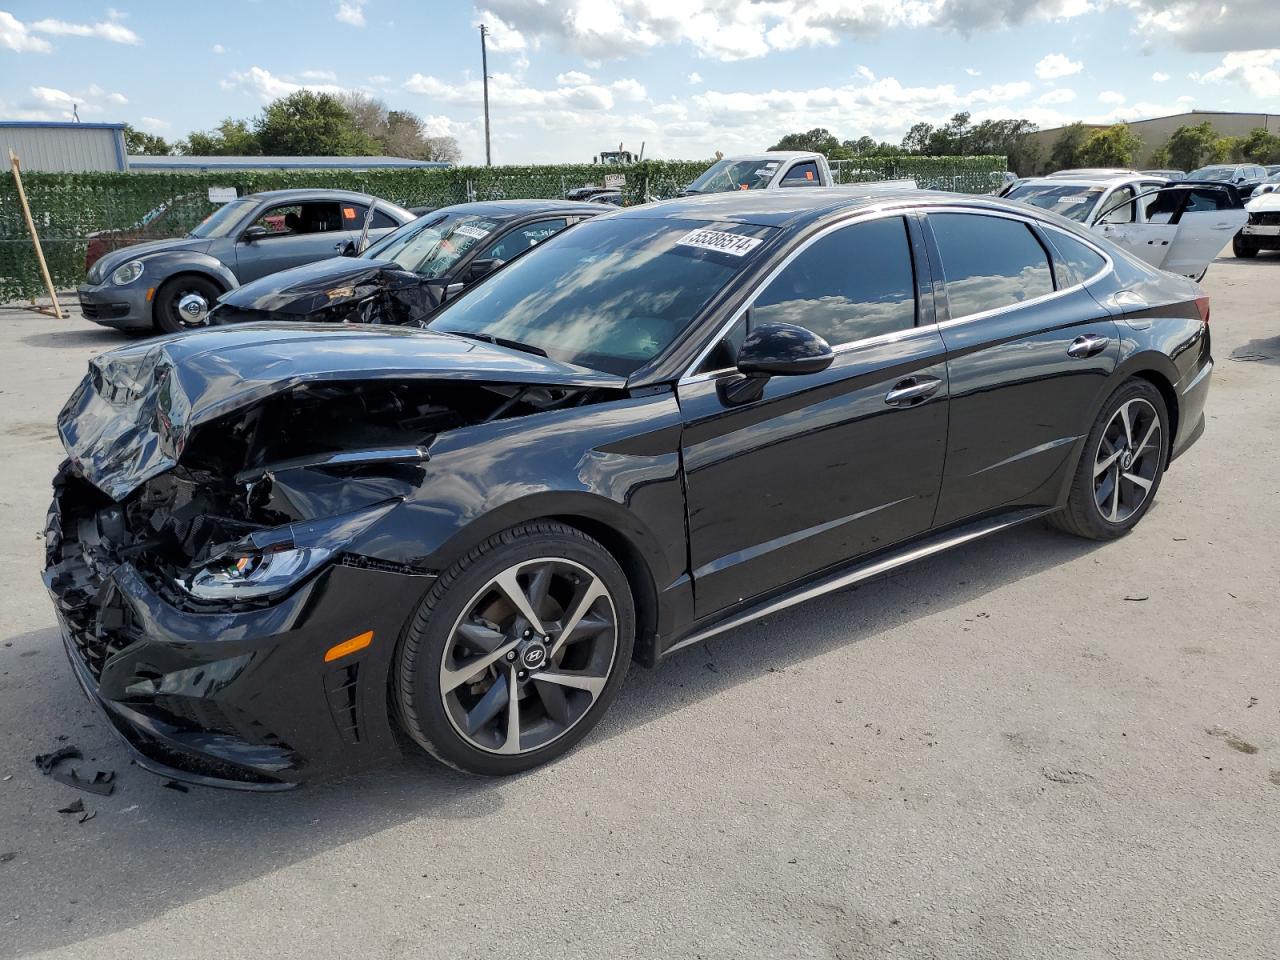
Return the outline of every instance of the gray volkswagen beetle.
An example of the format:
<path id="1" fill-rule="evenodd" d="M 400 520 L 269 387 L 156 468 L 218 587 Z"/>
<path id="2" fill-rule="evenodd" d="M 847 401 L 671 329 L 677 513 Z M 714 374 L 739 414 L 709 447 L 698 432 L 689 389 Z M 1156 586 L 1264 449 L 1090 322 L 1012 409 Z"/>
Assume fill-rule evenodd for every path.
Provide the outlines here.
<path id="1" fill-rule="evenodd" d="M 242 197 L 220 207 L 184 237 L 138 244 L 109 252 L 95 262 L 77 291 L 84 318 L 120 330 L 174 332 L 203 324 L 210 308 L 220 295 L 245 283 L 278 271 L 347 253 L 355 254 L 368 216 L 368 240 L 377 239 L 415 218 L 405 208 L 365 194 L 339 190 L 295 189 L 263 192 Z"/>

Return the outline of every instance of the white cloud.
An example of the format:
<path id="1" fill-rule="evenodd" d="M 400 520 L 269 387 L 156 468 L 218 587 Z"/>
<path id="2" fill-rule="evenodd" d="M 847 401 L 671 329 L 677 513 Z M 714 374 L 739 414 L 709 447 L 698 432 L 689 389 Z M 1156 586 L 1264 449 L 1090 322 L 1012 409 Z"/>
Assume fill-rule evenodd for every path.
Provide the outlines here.
<path id="1" fill-rule="evenodd" d="M 335 15 L 336 21 L 355 27 L 364 27 L 366 22 L 363 8 L 368 0 L 340 0 Z"/>
<path id="2" fill-rule="evenodd" d="M 874 72 L 864 65 L 858 65 L 855 71 L 858 76 L 869 82 L 873 82 L 876 78 Z"/>
<path id="3" fill-rule="evenodd" d="M 390 83 L 392 78 L 389 75 L 377 74 L 368 77 L 366 82 L 378 86 L 382 86 Z"/>
<path id="4" fill-rule="evenodd" d="M 1074 90 L 1067 88 L 1057 88 L 1047 92 L 1038 98 L 1037 103 L 1045 105 L 1058 105 L 1067 103 L 1075 100 L 1077 95 Z"/>
<path id="5" fill-rule="evenodd" d="M 117 92 L 108 93 L 105 98 L 109 103 L 117 105 L 124 105 L 128 103 L 127 99 L 124 95 Z"/>
<path id="6" fill-rule="evenodd" d="M 52 51 L 52 45 L 45 39 L 32 35 L 27 26 L 6 11 L 0 10 L 0 47 L 16 52 L 35 52 L 46 53 Z"/>
<path id="7" fill-rule="evenodd" d="M 302 89 L 334 94 L 343 92 L 345 88 L 334 83 L 298 82 L 286 77 L 275 76 L 269 71 L 258 66 L 252 66 L 247 71 L 233 72 L 219 84 L 225 90 L 241 90 L 252 95 L 265 102 L 289 95 Z"/>
<path id="8" fill-rule="evenodd" d="M 1059 53 L 1051 53 L 1042 58 L 1035 66 L 1035 76 L 1041 80 L 1053 80 L 1080 73 L 1083 68 L 1082 62 L 1070 60 L 1067 56 Z"/>
<path id="9" fill-rule="evenodd" d="M 95 83 L 91 83 L 85 90 L 69 91 L 48 86 L 38 85 L 29 88 L 30 100 L 7 114 L 15 119 L 46 119 L 50 120 L 73 119 L 77 113 L 83 116 L 116 113 L 114 108 L 128 103 L 127 98 L 122 94 L 105 90 Z"/>
<path id="10" fill-rule="evenodd" d="M 690 85 L 699 85 L 703 83 L 703 77 L 697 72 L 695 71 L 688 74 L 687 81 Z"/>
<path id="11" fill-rule="evenodd" d="M 92 37 L 107 40 L 111 42 L 133 45 L 140 45 L 142 41 L 138 34 L 118 22 L 111 20 L 90 24 L 73 23 L 54 19 L 42 19 L 31 24 L 30 29 L 36 32 L 58 36 Z"/>
<path id="12" fill-rule="evenodd" d="M 1116 91 L 1103 91 L 1098 94 L 1098 100 L 1105 104 L 1116 106 L 1125 103 L 1126 99 L 1125 95 Z"/>
<path id="13" fill-rule="evenodd" d="M 966 74 L 972 77 L 977 77 L 981 75 L 981 71 L 974 68 L 966 67 L 965 70 Z"/>
<path id="14" fill-rule="evenodd" d="M 1170 74 L 1160 71 L 1155 71 L 1151 77 L 1152 81 L 1159 83 L 1167 82 L 1170 78 Z"/>
<path id="15" fill-rule="evenodd" d="M 298 75 L 301 79 L 309 81 L 332 82 L 337 81 L 337 76 L 333 71 L 309 69 L 300 71 Z"/>
<path id="16" fill-rule="evenodd" d="M 1266 100 L 1280 99 L 1280 49 L 1270 49 L 1227 53 L 1219 66 L 1199 76 L 1200 83 L 1232 83 L 1245 87 L 1253 96 Z"/>
<path id="17" fill-rule="evenodd" d="M 1095 9 L 1089 0 L 892 0 L 557 0 L 476 0 L 481 19 L 496 30 L 498 24 L 519 34 L 522 43 L 548 39 L 577 55 L 591 59 L 621 58 L 664 45 L 690 44 L 700 56 L 728 61 L 765 56 L 770 51 L 834 45 L 843 37 L 865 38 L 891 27 L 940 26 L 966 34 L 1035 19 L 1071 19 Z"/>
<path id="18" fill-rule="evenodd" d="M 612 110 L 619 100 L 637 102 L 645 101 L 648 95 L 642 84 L 630 78 L 604 83 L 599 82 L 583 72 L 571 71 L 559 75 L 556 79 L 557 86 L 549 90 L 526 85 L 519 77 L 508 73 L 493 74 L 490 79 L 490 110 L 542 108 L 591 112 Z M 408 92 L 426 95 L 436 102 L 472 106 L 482 103 L 482 86 L 478 79 L 454 84 L 429 75 L 414 74 L 402 85 Z"/>
<path id="19" fill-rule="evenodd" d="M 557 75 L 556 83 L 567 86 L 579 86 L 591 83 L 593 79 L 588 75 L 578 71 L 570 71 Z"/>
<path id="20" fill-rule="evenodd" d="M 214 43 L 211 49 L 213 53 L 219 55 L 223 55 L 226 51 L 226 47 L 219 43 Z"/>
<path id="21" fill-rule="evenodd" d="M 1184 49 L 1199 52 L 1242 52 L 1280 46 L 1280 5 L 1273 0 L 1232 0 L 1231 4 L 1217 0 L 1118 0 L 1136 13 L 1134 32 L 1155 49 L 1163 50 L 1170 38 Z"/>
<path id="22" fill-rule="evenodd" d="M 158 118 L 147 116 L 140 117 L 139 125 L 143 130 L 153 133 L 159 133 L 169 129 L 172 125 L 168 122 Z"/>
<path id="23" fill-rule="evenodd" d="M 499 16 L 486 11 L 477 20 L 473 21 L 473 26 L 479 27 L 482 23 L 486 27 L 487 38 L 486 45 L 489 49 L 499 52 L 515 52 L 524 50 L 528 45 L 523 34 L 509 24 Z"/>

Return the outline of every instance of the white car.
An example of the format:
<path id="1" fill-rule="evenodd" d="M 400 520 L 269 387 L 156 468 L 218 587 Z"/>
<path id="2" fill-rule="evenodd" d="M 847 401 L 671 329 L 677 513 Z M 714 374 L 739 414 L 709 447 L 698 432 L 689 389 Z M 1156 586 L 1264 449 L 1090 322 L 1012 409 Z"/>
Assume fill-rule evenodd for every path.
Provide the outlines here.
<path id="1" fill-rule="evenodd" d="M 1115 176 L 1034 178 L 1020 183 L 1007 193 L 1007 198 L 1052 210 L 1091 228 L 1154 266 L 1198 280 L 1204 276 L 1210 264 L 1248 220 L 1238 193 L 1229 185 L 1209 183 L 1170 183 L 1161 178 L 1139 174 L 1123 174 Z"/>
<path id="2" fill-rule="evenodd" d="M 1262 250 L 1280 250 L 1280 191 L 1273 190 L 1265 193 L 1255 192 L 1246 205 L 1248 221 L 1233 239 L 1233 252 L 1236 257 L 1247 258 L 1255 257 Z"/>

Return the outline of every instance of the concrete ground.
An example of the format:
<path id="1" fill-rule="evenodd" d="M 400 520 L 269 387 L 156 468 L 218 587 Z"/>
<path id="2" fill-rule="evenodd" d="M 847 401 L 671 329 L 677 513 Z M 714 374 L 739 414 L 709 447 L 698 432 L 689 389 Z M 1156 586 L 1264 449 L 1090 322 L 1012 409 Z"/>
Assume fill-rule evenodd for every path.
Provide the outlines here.
<path id="1" fill-rule="evenodd" d="M 364 958 L 475 957 L 853 958 L 1262 957 L 1280 953 L 1280 256 L 1220 261 L 1209 272 L 1216 367 L 1205 436 L 1169 473 L 1153 511 L 1127 539 L 1100 547 L 1036 526 L 1018 529 L 687 650 L 651 672 L 637 667 L 613 712 L 579 750 L 554 766 L 503 782 L 468 779 L 418 758 L 373 774 L 278 796 L 172 789 L 133 766 L 73 683 L 38 575 L 49 480 L 60 457 L 53 419 L 92 355 L 122 341 L 88 324 L 0 310 L 0 772 L 0 956 Z M 119 777 L 113 797 L 84 796 L 38 773 L 30 760 L 65 738 Z M 80 797 L 97 816 L 83 823 L 57 809 Z"/>

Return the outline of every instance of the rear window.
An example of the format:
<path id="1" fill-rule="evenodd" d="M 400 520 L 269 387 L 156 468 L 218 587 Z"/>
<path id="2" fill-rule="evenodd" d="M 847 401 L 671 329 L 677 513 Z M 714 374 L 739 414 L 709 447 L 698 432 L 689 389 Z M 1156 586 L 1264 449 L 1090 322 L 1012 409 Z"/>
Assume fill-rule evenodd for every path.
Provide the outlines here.
<path id="1" fill-rule="evenodd" d="M 1105 191 L 1103 187 L 1061 184 L 1022 184 L 1014 187 L 1006 196 L 1010 199 L 1018 200 L 1059 214 L 1081 223 L 1087 222 Z"/>
<path id="2" fill-rule="evenodd" d="M 759 255 L 759 249 L 776 230 L 769 227 L 672 219 L 608 218 L 582 223 L 549 239 L 443 308 L 428 324 L 430 329 L 498 341 L 513 341 L 561 361 L 626 376 L 661 353 L 682 334 L 720 290 Z"/>
<path id="3" fill-rule="evenodd" d="M 1059 288 L 1082 283 L 1100 272 L 1106 265 L 1105 258 L 1083 242 L 1063 232 L 1055 230 L 1046 231 L 1056 254 L 1054 260 Z"/>
<path id="4" fill-rule="evenodd" d="M 930 214 L 929 218 L 941 257 L 951 315 L 955 319 L 1024 302 L 1053 292 L 1054 285 L 1046 252 L 1028 226 L 1020 221 L 985 215 L 940 213 Z"/>

